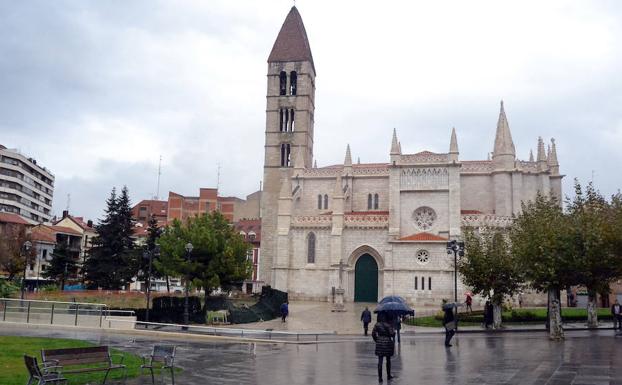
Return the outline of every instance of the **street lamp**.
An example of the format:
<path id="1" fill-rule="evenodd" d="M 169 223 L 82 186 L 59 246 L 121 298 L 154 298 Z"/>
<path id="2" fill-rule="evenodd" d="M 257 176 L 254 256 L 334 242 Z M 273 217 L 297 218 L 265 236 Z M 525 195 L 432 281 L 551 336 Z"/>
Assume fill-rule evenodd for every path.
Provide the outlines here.
<path id="1" fill-rule="evenodd" d="M 454 302 L 456 303 L 458 302 L 457 279 L 457 257 L 460 256 L 460 257 L 464 256 L 464 242 L 459 241 L 455 240 L 450 240 L 452 241 L 447 242 L 447 254 L 451 255 L 453 252 L 454 256 Z"/>
<path id="2" fill-rule="evenodd" d="M 143 255 L 144 257 L 148 258 L 148 269 L 146 283 L 146 290 L 147 302 L 145 322 L 149 322 L 150 300 L 150 284 L 152 265 L 152 260 L 155 255 L 156 259 L 160 254 L 160 249 L 158 245 L 156 245 L 153 250 L 146 250 Z"/>
<path id="3" fill-rule="evenodd" d="M 21 297 L 22 301 L 24 299 L 25 287 L 26 274 L 26 270 L 28 266 L 28 255 L 29 251 L 32 246 L 32 244 L 30 241 L 26 241 L 23 245 L 22 247 L 24 259 L 25 264 L 23 274 L 23 278 L 21 284 Z"/>
<path id="4" fill-rule="evenodd" d="M 186 264 L 187 271 L 186 278 L 185 291 L 184 314 L 184 324 L 187 325 L 189 324 L 189 315 L 188 308 L 189 306 L 188 302 L 189 290 L 189 282 L 188 264 L 190 261 L 191 253 L 193 249 L 193 245 L 189 242 L 185 245 L 186 255 L 186 260 L 187 266 Z"/>

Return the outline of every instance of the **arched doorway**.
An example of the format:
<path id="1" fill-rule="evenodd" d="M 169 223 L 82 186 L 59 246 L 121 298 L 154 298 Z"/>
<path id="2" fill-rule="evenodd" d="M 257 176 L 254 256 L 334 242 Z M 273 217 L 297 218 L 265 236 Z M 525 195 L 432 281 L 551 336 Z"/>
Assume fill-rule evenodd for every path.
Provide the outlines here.
<path id="1" fill-rule="evenodd" d="M 354 302 L 377 302 L 378 298 L 378 266 L 374 258 L 369 254 L 363 254 L 358 259 L 355 266 L 355 289 Z"/>

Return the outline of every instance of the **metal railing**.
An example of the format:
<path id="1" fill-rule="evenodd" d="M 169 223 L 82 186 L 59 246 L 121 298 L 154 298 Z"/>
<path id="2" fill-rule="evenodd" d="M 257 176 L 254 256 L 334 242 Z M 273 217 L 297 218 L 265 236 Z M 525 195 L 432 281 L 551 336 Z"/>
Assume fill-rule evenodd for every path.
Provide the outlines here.
<path id="1" fill-rule="evenodd" d="M 254 329 L 215 327 L 210 326 L 149 322 L 118 319 L 114 322 L 132 322 L 137 329 L 143 328 L 149 330 L 156 330 L 160 332 L 181 332 L 190 334 L 220 336 L 229 337 L 272 339 L 276 337 L 287 339 L 294 339 L 297 341 L 309 341 L 309 339 L 319 341 L 319 336 L 333 336 L 338 334 L 334 331 L 279 331 L 267 329 Z"/>
<path id="2" fill-rule="evenodd" d="M 73 302 L 30 300 L 0 298 L 0 314 L 2 322 L 24 322 L 27 324 L 44 324 L 53 325 L 76 326 L 105 327 L 105 321 L 111 317 L 116 316 L 127 316 L 131 317 L 135 315 L 133 311 L 110 310 L 106 304 Z"/>

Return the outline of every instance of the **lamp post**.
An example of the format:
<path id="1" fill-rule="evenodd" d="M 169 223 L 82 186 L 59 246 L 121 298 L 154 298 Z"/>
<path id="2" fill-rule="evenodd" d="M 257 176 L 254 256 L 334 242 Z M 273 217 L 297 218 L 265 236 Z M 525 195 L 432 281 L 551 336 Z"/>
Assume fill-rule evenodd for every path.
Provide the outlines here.
<path id="1" fill-rule="evenodd" d="M 25 260 L 25 264 L 23 274 L 23 278 L 21 284 L 21 297 L 22 301 L 24 299 L 25 289 L 26 271 L 28 266 L 28 255 L 29 251 L 33 244 L 29 241 L 27 241 L 23 244 L 22 248 L 23 254 Z"/>
<path id="2" fill-rule="evenodd" d="M 160 250 L 158 245 L 156 245 L 153 250 L 149 250 L 145 251 L 144 255 L 148 260 L 148 267 L 146 283 L 146 302 L 147 300 L 146 308 L 146 312 L 145 321 L 149 323 L 150 300 L 150 284 L 152 265 L 152 260 L 155 255 L 156 259 L 160 254 Z"/>
<path id="3" fill-rule="evenodd" d="M 450 240 L 452 241 L 447 242 L 447 254 L 454 254 L 454 302 L 456 303 L 458 302 L 457 279 L 457 257 L 460 256 L 460 257 L 464 256 L 464 242 L 459 241 L 455 240 Z"/>
<path id="4" fill-rule="evenodd" d="M 189 313 L 188 309 L 189 305 L 188 303 L 189 289 L 189 280 L 188 265 L 190 261 L 191 253 L 193 249 L 193 245 L 189 242 L 185 245 L 186 255 L 186 264 L 187 270 L 185 287 L 185 291 L 184 314 L 184 324 L 187 325 L 189 324 Z"/>

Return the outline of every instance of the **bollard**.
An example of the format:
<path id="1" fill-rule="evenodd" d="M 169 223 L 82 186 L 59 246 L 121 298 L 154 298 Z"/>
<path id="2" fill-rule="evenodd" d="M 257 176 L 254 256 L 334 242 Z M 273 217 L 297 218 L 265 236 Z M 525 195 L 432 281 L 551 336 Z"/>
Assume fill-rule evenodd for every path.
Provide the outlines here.
<path id="1" fill-rule="evenodd" d="M 53 302 L 51 309 L 51 316 L 50 323 L 52 326 L 54 318 L 54 313 L 55 305 Z"/>
<path id="2" fill-rule="evenodd" d="M 78 324 L 78 317 L 79 305 L 76 304 L 75 321 L 74 326 L 77 326 Z"/>
<path id="3" fill-rule="evenodd" d="M 103 307 L 100 307 L 100 316 L 99 327 L 102 328 L 103 314 Z"/>
<path id="4" fill-rule="evenodd" d="M 26 322 L 28 325 L 30 317 L 31 302 L 28 302 L 27 311 L 27 318 Z"/>
<path id="5" fill-rule="evenodd" d="M 6 299 L 4 302 L 4 303 L 3 321 L 6 321 L 7 304 L 7 303 Z"/>

